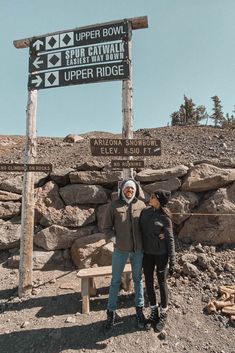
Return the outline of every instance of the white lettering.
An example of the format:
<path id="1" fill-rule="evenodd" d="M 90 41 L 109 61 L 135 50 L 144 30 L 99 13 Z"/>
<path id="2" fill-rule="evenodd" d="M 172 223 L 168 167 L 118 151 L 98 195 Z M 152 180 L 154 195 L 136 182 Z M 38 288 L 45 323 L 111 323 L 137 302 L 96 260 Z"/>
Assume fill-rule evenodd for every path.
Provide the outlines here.
<path id="1" fill-rule="evenodd" d="M 73 81 L 74 79 L 78 80 L 82 80 L 86 79 L 93 78 L 93 68 L 86 68 L 82 69 L 83 68 L 76 70 L 71 70 L 67 72 L 64 73 L 64 77 L 65 81 Z"/>

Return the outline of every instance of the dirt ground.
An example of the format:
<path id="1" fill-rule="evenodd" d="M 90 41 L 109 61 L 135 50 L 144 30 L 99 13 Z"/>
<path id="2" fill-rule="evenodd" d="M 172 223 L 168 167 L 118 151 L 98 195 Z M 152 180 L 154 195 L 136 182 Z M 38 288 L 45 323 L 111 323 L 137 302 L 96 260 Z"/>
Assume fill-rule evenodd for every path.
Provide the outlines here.
<path id="1" fill-rule="evenodd" d="M 170 307 L 164 336 L 151 330 L 147 332 L 136 328 L 134 303 L 133 293 L 120 292 L 118 313 L 119 317 L 117 325 L 112 329 L 107 331 L 103 327 L 106 316 L 106 309 L 110 277 L 96 280 L 97 295 L 91 298 L 91 310 L 89 314 L 81 314 L 82 306 L 80 288 L 80 281 L 76 275 L 77 271 L 73 269 L 68 270 L 38 271 L 33 271 L 33 293 L 31 297 L 20 300 L 17 295 L 18 277 L 18 270 L 6 268 L 6 256 L 2 252 L 0 270 L 1 286 L 0 295 L 0 353 L 58 353 L 91 352 L 142 353 L 169 352 L 180 353 L 184 352 L 197 353 L 235 353 L 235 332 L 227 317 L 218 314 L 208 315 L 204 309 L 212 295 L 211 288 L 226 283 L 226 273 L 212 283 L 203 282 L 203 273 L 200 280 L 181 277 L 177 279 L 173 277 L 168 280 L 170 293 Z M 235 251 L 231 249 L 229 253 L 220 252 L 219 256 L 234 259 Z M 149 313 L 148 303 L 146 299 L 145 315 Z M 229 279 L 231 283 L 231 273 Z"/>

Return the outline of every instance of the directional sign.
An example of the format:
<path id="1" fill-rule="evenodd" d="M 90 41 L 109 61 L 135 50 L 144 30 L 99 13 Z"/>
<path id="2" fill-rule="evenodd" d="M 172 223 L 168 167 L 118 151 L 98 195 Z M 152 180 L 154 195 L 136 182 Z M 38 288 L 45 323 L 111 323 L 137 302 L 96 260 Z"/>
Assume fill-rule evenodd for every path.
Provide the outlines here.
<path id="1" fill-rule="evenodd" d="M 124 62 L 122 63 L 115 63 L 103 64 L 91 66 L 84 66 L 77 68 L 64 69 L 57 71 L 49 71 L 37 74 L 37 73 L 29 75 L 29 79 L 28 84 L 29 89 L 40 89 L 51 88 L 61 86 L 65 86 L 79 84 L 92 83 L 101 81 L 120 80 L 129 78 L 129 62 Z"/>
<path id="2" fill-rule="evenodd" d="M 111 168 L 114 169 L 132 168 L 144 168 L 144 160 L 112 160 L 111 163 Z"/>
<path id="3" fill-rule="evenodd" d="M 90 140 L 91 154 L 95 156 L 157 156 L 161 155 L 161 141 L 152 139 L 110 139 L 94 138 Z"/>
<path id="4" fill-rule="evenodd" d="M 63 48 L 82 46 L 90 44 L 120 40 L 126 40 L 128 35 L 128 25 L 127 21 L 119 21 L 115 23 L 97 26 L 93 26 L 89 28 L 83 28 L 72 31 L 67 31 L 57 34 L 50 34 L 47 36 L 39 37 L 31 42 L 30 50 L 31 54 L 39 52 L 43 52 L 47 51 L 56 50 Z"/>
<path id="5" fill-rule="evenodd" d="M 26 164 L 8 163 L 3 163 L 5 164 L 0 164 L 0 172 L 51 172 L 52 170 L 52 165 L 50 164 Z"/>
<path id="6" fill-rule="evenodd" d="M 67 67 L 80 66 L 90 64 L 94 65 L 98 63 L 113 62 L 123 61 L 128 59 L 128 47 L 127 42 L 122 42 L 118 42 L 101 44 L 99 45 L 94 45 L 83 47 L 76 47 L 72 48 L 62 51 L 44 54 L 37 56 L 30 56 L 29 63 L 29 72 L 31 72 L 56 69 L 62 67 L 66 68 Z"/>

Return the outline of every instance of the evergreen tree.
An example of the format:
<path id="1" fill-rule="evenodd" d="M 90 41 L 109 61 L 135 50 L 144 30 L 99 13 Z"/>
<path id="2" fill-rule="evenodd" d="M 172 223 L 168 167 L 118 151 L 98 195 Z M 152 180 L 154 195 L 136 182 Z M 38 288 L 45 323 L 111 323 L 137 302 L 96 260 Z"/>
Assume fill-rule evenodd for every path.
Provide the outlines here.
<path id="1" fill-rule="evenodd" d="M 225 120 L 224 115 L 222 111 L 222 107 L 221 102 L 219 97 L 215 95 L 216 96 L 211 97 L 214 103 L 213 112 L 213 114 L 209 117 L 214 120 L 215 127 L 219 126 L 217 125 L 222 125 L 224 120 Z"/>
<path id="2" fill-rule="evenodd" d="M 204 119 L 207 119 L 208 118 L 208 114 L 207 114 L 205 106 L 201 105 L 197 107 L 196 106 L 196 111 L 195 116 L 196 120 L 196 124 L 200 123 L 198 122 Z"/>
<path id="3" fill-rule="evenodd" d="M 208 117 L 205 106 L 201 105 L 197 107 L 196 106 L 192 99 L 187 97 L 188 96 L 184 95 L 184 104 L 180 105 L 179 111 L 176 111 L 171 114 L 171 122 L 172 126 L 175 125 L 179 125 L 183 126 L 190 125 L 198 125 L 199 121 Z"/>
<path id="4" fill-rule="evenodd" d="M 186 125 L 193 125 L 195 124 L 196 116 L 195 104 L 192 99 L 187 98 L 186 94 L 185 96 L 184 94 L 184 107 L 185 111 Z"/>
<path id="5" fill-rule="evenodd" d="M 179 111 L 176 111 L 172 113 L 171 116 L 171 125 L 174 126 L 178 125 L 182 125 L 180 119 Z"/>

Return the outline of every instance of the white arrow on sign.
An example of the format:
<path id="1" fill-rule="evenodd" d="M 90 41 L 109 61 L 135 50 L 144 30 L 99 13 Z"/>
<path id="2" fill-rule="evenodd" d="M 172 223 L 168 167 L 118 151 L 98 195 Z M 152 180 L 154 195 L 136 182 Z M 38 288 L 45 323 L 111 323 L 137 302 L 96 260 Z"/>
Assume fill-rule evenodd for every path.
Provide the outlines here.
<path id="1" fill-rule="evenodd" d="M 155 148 L 154 151 L 155 152 L 161 151 L 160 150 L 159 146 L 158 148 Z"/>
<path id="2" fill-rule="evenodd" d="M 40 64 L 44 64 L 43 63 L 42 59 L 40 62 L 40 57 L 38 57 L 34 60 L 33 64 L 36 68 L 40 68 Z"/>
<path id="3" fill-rule="evenodd" d="M 43 47 L 44 43 L 44 42 L 40 40 L 38 40 L 34 42 L 33 47 L 36 47 L 36 50 L 39 51 L 40 49 L 41 44 Z"/>
<path id="4" fill-rule="evenodd" d="M 35 80 L 32 80 L 32 84 L 36 83 L 35 86 L 36 87 L 38 87 L 41 83 L 43 81 L 42 78 L 38 75 L 36 75 L 35 78 Z"/>

